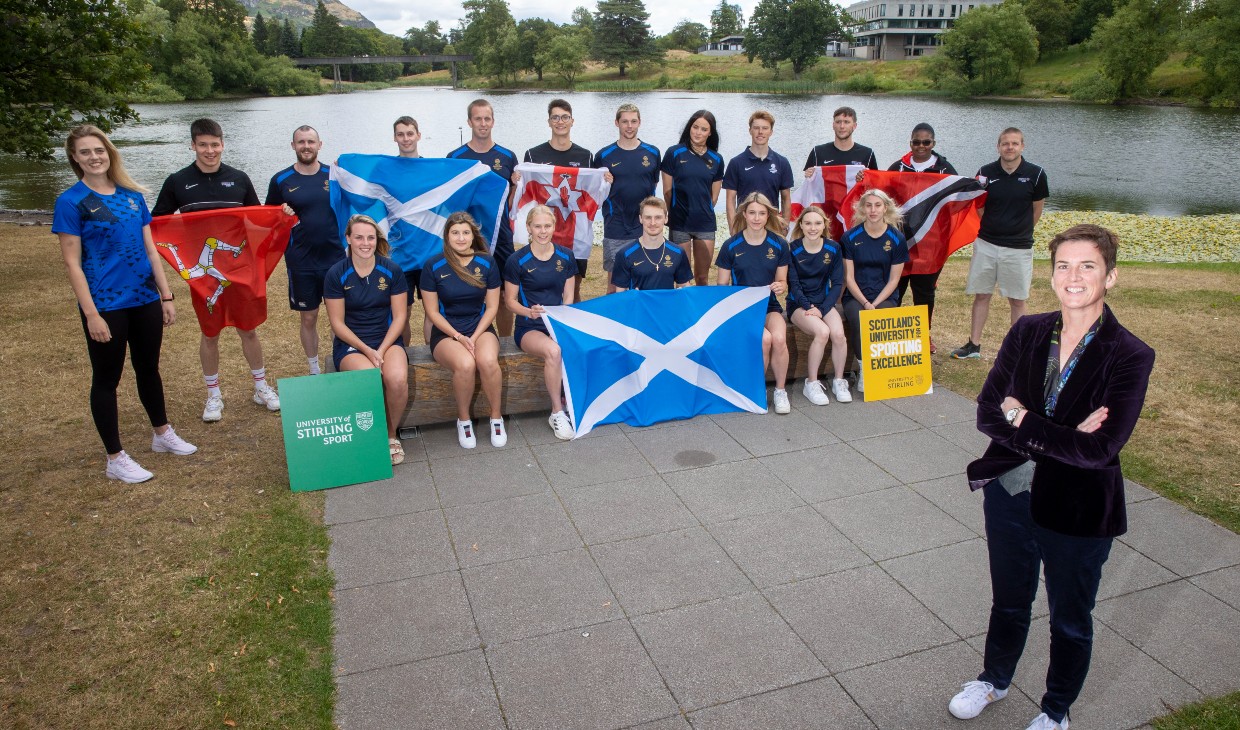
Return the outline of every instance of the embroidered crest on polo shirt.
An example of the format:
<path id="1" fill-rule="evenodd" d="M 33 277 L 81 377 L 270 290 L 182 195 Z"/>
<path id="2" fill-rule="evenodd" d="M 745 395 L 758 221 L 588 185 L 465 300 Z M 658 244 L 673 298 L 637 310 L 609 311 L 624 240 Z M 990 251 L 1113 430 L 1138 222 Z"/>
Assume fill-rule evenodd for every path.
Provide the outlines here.
<path id="1" fill-rule="evenodd" d="M 831 258 L 830 253 L 826 252 L 824 252 L 823 257 L 823 263 L 826 264 L 830 264 L 831 260 Z"/>
<path id="2" fill-rule="evenodd" d="M 890 252 L 892 248 L 891 242 L 887 240 L 884 244 L 883 248 L 884 252 Z"/>
<path id="3" fill-rule="evenodd" d="M 777 163 L 772 162 L 770 166 L 770 172 L 773 174 L 778 174 L 778 168 L 776 164 Z"/>
<path id="4" fill-rule="evenodd" d="M 556 266 L 555 268 L 556 272 L 563 272 L 564 269 L 562 260 L 558 258 L 556 260 Z"/>
<path id="5" fill-rule="evenodd" d="M 772 248 L 768 247 L 766 257 L 768 260 L 772 260 L 776 258 L 776 254 Z"/>
<path id="6" fill-rule="evenodd" d="M 649 156 L 647 155 L 643 155 L 642 165 L 645 167 L 649 167 L 651 163 L 650 164 Z"/>
<path id="7" fill-rule="evenodd" d="M 502 171 L 502 163 L 501 159 L 497 157 L 494 161 L 493 165 L 493 169 L 497 172 Z"/>
<path id="8" fill-rule="evenodd" d="M 223 181 L 219 184 L 223 187 L 227 187 L 230 188 L 235 186 L 235 182 L 233 181 Z"/>
<path id="9" fill-rule="evenodd" d="M 378 289 L 380 291 L 386 291 L 388 288 L 387 280 L 381 276 L 379 280 Z"/>

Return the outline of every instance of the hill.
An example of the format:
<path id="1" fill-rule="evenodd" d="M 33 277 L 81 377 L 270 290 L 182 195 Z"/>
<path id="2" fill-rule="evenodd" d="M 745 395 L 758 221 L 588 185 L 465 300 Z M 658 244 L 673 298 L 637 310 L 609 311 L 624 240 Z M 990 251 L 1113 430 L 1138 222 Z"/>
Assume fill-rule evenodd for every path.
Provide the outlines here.
<path id="1" fill-rule="evenodd" d="M 295 28 L 300 29 L 310 25 L 318 0 L 240 0 L 250 18 L 261 12 L 265 18 L 289 19 Z M 323 0 L 328 11 L 341 21 L 342 25 L 366 29 L 376 28 L 375 24 L 359 12 L 337 0 Z"/>

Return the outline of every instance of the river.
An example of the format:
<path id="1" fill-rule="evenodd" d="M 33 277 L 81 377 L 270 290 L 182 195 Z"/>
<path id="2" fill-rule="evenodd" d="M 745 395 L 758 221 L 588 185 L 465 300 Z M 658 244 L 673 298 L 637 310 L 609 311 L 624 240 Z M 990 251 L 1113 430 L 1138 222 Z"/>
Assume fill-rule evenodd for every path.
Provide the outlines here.
<path id="1" fill-rule="evenodd" d="M 675 143 L 688 116 L 700 107 L 710 109 L 719 120 L 722 154 L 728 159 L 748 144 L 747 117 L 756 109 L 768 109 L 777 119 L 771 145 L 799 168 L 812 145 L 831 139 L 831 112 L 840 105 L 852 105 L 860 114 L 855 140 L 872 147 L 884 167 L 906 152 L 911 126 L 924 120 L 936 127 L 938 148 L 962 174 L 972 174 L 979 166 L 996 158 L 995 142 L 1001 129 L 1015 125 L 1026 132 L 1026 158 L 1046 168 L 1052 190 L 1047 209 L 1111 211 L 1165 215 L 1239 213 L 1240 205 L 1227 160 L 1240 140 L 1240 112 L 1180 107 L 1118 107 L 1022 101 L 961 101 L 910 96 L 804 96 L 676 92 L 600 93 L 489 92 L 496 114 L 495 140 L 518 154 L 547 139 L 546 102 L 561 94 L 574 105 L 574 141 L 596 151 L 617 137 L 612 121 L 617 106 L 628 101 L 639 105 L 643 115 L 641 138 L 663 149 Z M 467 104 L 480 93 L 436 88 L 395 88 L 338 95 L 206 101 L 136 106 L 142 121 L 122 127 L 113 136 L 133 177 L 156 192 L 167 174 L 193 161 L 187 132 L 191 120 L 207 115 L 222 123 L 226 137 L 225 162 L 248 172 L 262 198 L 271 175 L 294 161 L 289 143 L 293 128 L 306 123 L 318 128 L 325 143 L 322 158 L 328 161 L 345 152 L 395 154 L 390 123 L 405 113 L 418 119 L 423 136 L 419 149 L 425 156 L 442 156 L 469 136 L 464 121 Z M 61 151 L 53 162 L 41 162 L 0 154 L 0 208 L 51 209 L 56 195 L 75 181 Z"/>

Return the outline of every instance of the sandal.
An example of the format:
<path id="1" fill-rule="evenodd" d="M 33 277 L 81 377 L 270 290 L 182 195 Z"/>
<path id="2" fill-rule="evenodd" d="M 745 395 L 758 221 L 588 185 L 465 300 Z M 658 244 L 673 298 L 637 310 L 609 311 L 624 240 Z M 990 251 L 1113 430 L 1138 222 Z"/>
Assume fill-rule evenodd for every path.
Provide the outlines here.
<path id="1" fill-rule="evenodd" d="M 396 438 L 389 438 L 389 452 L 391 460 L 391 464 L 394 466 L 403 463 L 405 457 L 405 453 L 400 440 Z"/>

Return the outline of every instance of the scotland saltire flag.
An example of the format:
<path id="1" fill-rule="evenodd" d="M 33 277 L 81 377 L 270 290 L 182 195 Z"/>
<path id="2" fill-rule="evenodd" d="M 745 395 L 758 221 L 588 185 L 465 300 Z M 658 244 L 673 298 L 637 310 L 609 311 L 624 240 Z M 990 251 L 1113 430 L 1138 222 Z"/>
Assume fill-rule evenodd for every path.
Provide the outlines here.
<path id="1" fill-rule="evenodd" d="M 770 292 L 768 287 L 737 287 L 715 286 L 652 291 L 629 291 L 589 300 L 576 305 L 547 307 L 543 320 L 561 349 L 567 406 L 579 439 L 598 425 L 617 422 L 640 426 L 702 414 L 741 411 L 765 413 L 766 389 L 762 357 L 762 336 Z"/>
<path id="2" fill-rule="evenodd" d="M 457 211 L 467 211 L 480 226 L 484 238 L 493 251 L 502 214 L 504 198 L 508 193 L 508 183 L 482 163 L 470 160 L 427 158 L 403 158 L 382 155 L 344 154 L 330 169 L 330 199 L 340 225 L 342 242 L 346 225 L 352 215 L 363 214 L 375 219 L 384 230 L 392 249 L 391 258 L 406 271 L 418 270 L 431 257 L 442 251 L 444 227 L 448 216 Z"/>

